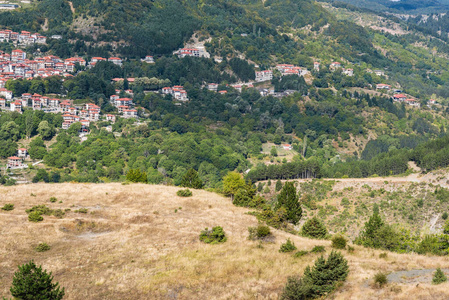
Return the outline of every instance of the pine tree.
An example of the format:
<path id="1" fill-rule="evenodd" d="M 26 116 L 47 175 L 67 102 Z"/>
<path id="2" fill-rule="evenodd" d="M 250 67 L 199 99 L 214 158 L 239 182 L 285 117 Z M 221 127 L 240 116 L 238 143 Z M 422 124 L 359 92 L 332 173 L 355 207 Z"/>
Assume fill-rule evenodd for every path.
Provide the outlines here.
<path id="1" fill-rule="evenodd" d="M 298 200 L 298 197 L 295 186 L 292 182 L 287 182 L 284 186 L 281 192 L 278 196 L 278 200 L 277 204 L 276 209 L 283 207 L 285 208 L 287 213 L 286 215 L 286 219 L 296 225 L 301 218 L 302 212 L 301 206 Z"/>
<path id="2" fill-rule="evenodd" d="M 378 213 L 374 212 L 374 214 L 370 217 L 369 221 L 365 223 L 364 230 L 360 236 L 361 241 L 362 239 L 362 244 L 366 246 L 374 246 L 380 243 L 376 242 L 377 236 L 378 231 L 385 225 L 383 221 Z"/>
<path id="3" fill-rule="evenodd" d="M 433 284 L 439 284 L 447 281 L 447 278 L 444 273 L 440 268 L 437 268 L 436 271 L 433 276 L 432 283 Z"/>
<path id="4" fill-rule="evenodd" d="M 183 187 L 185 187 L 197 189 L 202 189 L 203 187 L 203 183 L 199 177 L 197 171 L 192 168 L 193 169 L 189 169 L 183 177 L 180 185 Z"/>
<path id="5" fill-rule="evenodd" d="M 275 191 L 277 192 L 281 190 L 283 185 L 282 186 L 282 182 L 279 180 L 277 180 L 275 187 Z"/>
<path id="6" fill-rule="evenodd" d="M 59 283 L 52 283 L 53 279 L 50 271 L 49 275 L 46 270 L 42 270 L 41 266 L 37 267 L 32 260 L 29 263 L 19 266 L 19 270 L 15 273 L 10 291 L 13 297 L 23 300 L 58 300 L 62 299 L 65 293 L 64 288 L 60 289 Z"/>
<path id="7" fill-rule="evenodd" d="M 314 217 L 306 221 L 302 228 L 302 233 L 303 235 L 308 237 L 321 239 L 325 238 L 328 233 L 328 232 L 325 226 L 318 218 Z"/>
<path id="8" fill-rule="evenodd" d="M 348 264 L 346 259 L 338 252 L 332 251 L 327 260 L 322 256 L 316 260 L 313 268 L 307 267 L 304 273 L 304 279 L 311 284 L 311 298 L 316 298 L 324 295 L 332 291 L 336 286 L 338 282 L 346 280 L 349 270 Z"/>

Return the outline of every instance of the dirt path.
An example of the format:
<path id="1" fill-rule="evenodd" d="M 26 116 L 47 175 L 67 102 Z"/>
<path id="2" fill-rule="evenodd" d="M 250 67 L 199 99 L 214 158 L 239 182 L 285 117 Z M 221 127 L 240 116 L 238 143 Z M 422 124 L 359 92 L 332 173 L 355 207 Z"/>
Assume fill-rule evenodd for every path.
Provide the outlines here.
<path id="1" fill-rule="evenodd" d="M 70 1 L 68 1 L 72 14 L 75 14 L 75 10 L 72 2 Z"/>
<path id="2" fill-rule="evenodd" d="M 44 31 L 48 31 L 48 18 L 45 18 L 44 24 L 42 26 L 42 30 Z"/>
<path id="3" fill-rule="evenodd" d="M 388 282 L 392 282 L 406 284 L 428 283 L 432 282 L 433 273 L 435 272 L 435 269 L 421 269 L 417 270 L 401 271 L 391 273 L 387 276 Z M 446 276 L 449 274 L 449 269 L 442 269 Z"/>

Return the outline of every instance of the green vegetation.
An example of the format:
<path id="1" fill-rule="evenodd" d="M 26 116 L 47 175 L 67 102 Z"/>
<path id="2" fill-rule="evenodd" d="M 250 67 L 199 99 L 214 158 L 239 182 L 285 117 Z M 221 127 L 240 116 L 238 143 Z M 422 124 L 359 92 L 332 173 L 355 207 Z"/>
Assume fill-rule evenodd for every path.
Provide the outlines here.
<path id="1" fill-rule="evenodd" d="M 28 214 L 28 220 L 31 222 L 38 222 L 43 221 L 43 217 L 42 216 L 39 212 L 35 211 Z"/>
<path id="2" fill-rule="evenodd" d="M 387 275 L 385 273 L 379 272 L 375 274 L 374 279 L 374 283 L 380 287 L 381 288 L 388 283 Z"/>
<path id="3" fill-rule="evenodd" d="M 437 268 L 434 274 L 433 273 L 432 284 L 440 284 L 447 281 L 447 278 L 444 273 L 440 268 Z"/>
<path id="4" fill-rule="evenodd" d="M 55 197 L 51 197 L 49 201 L 53 203 L 55 203 L 57 200 L 57 198 Z"/>
<path id="5" fill-rule="evenodd" d="M 1 209 L 5 211 L 10 211 L 14 209 L 14 204 L 5 204 Z"/>
<path id="6" fill-rule="evenodd" d="M 323 239 L 327 237 L 328 232 L 325 226 L 318 218 L 314 217 L 305 222 L 302 228 L 301 232 L 303 236 L 319 239 Z"/>
<path id="7" fill-rule="evenodd" d="M 294 255 L 295 258 L 298 258 L 306 255 L 310 252 L 303 250 L 299 251 L 297 251 Z"/>
<path id="8" fill-rule="evenodd" d="M 197 171 L 193 169 L 189 169 L 189 171 L 187 171 L 183 178 L 182 178 L 180 186 L 185 187 L 193 188 L 196 189 L 200 189 L 203 187 L 203 183 L 199 177 Z"/>
<path id="9" fill-rule="evenodd" d="M 40 243 L 35 249 L 36 252 L 44 252 L 49 250 L 52 248 L 46 243 Z"/>
<path id="10" fill-rule="evenodd" d="M 213 227 L 210 231 L 207 227 L 204 231 L 201 231 L 199 238 L 202 242 L 210 244 L 217 244 L 226 242 L 227 238 L 224 231 L 222 227 L 218 226 L 215 226 L 217 227 Z"/>
<path id="11" fill-rule="evenodd" d="M 332 238 L 332 247 L 338 249 L 345 249 L 346 247 L 347 241 L 344 237 L 340 235 L 337 235 Z"/>
<path id="12" fill-rule="evenodd" d="M 293 182 L 287 182 L 282 189 L 277 199 L 276 210 L 279 210 L 280 208 L 284 208 L 286 212 L 286 220 L 296 225 L 299 221 L 302 215 L 302 211 L 301 206 L 298 200 L 298 196 Z"/>
<path id="13" fill-rule="evenodd" d="M 132 169 L 130 170 L 129 170 L 126 176 L 126 179 L 131 182 L 139 183 L 147 183 L 147 176 L 146 172 L 143 172 L 137 169 L 136 170 Z"/>
<path id="14" fill-rule="evenodd" d="M 249 235 L 248 239 L 251 240 L 265 240 L 271 236 L 271 232 L 269 227 L 261 224 L 260 224 L 256 227 L 248 227 Z"/>
<path id="15" fill-rule="evenodd" d="M 184 197 L 191 197 L 193 195 L 192 191 L 191 191 L 188 189 L 181 189 L 183 190 L 178 190 L 177 192 L 177 196 Z"/>
<path id="16" fill-rule="evenodd" d="M 19 269 L 14 275 L 10 291 L 11 295 L 17 299 L 29 300 L 42 299 L 46 299 L 59 300 L 63 298 L 65 294 L 64 288 L 61 289 L 58 282 L 54 283 L 52 273 L 47 273 L 47 271 L 42 269 L 42 266 L 36 266 L 34 262 L 32 261 L 18 267 Z"/>
<path id="17" fill-rule="evenodd" d="M 290 239 L 287 239 L 285 243 L 281 244 L 279 251 L 280 252 L 282 253 L 291 252 L 297 249 L 297 248 L 294 244 Z"/>
<path id="18" fill-rule="evenodd" d="M 294 277 L 289 277 L 283 292 L 281 299 L 285 300 L 308 299 L 312 299 L 322 297 L 330 293 L 337 287 L 338 283 L 346 280 L 349 270 L 346 259 L 340 254 L 342 253 L 332 251 L 327 260 L 322 256 L 316 260 L 313 267 L 308 266 L 304 272 L 304 276 L 302 278 Z"/>
<path id="19" fill-rule="evenodd" d="M 310 251 L 313 253 L 321 253 L 325 252 L 325 247 L 323 246 L 314 246 L 314 248 Z"/>

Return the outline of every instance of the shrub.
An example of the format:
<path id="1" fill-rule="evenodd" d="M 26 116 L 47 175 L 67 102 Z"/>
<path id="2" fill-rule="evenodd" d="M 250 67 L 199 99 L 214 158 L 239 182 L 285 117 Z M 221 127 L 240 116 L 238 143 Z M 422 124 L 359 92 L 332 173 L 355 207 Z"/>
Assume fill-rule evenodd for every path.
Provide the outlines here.
<path id="1" fill-rule="evenodd" d="M 63 218 L 63 217 L 65 214 L 65 212 L 60 209 L 57 209 L 53 211 L 53 215 L 58 218 Z"/>
<path id="2" fill-rule="evenodd" d="M 355 250 L 355 248 L 349 245 L 347 247 L 348 252 L 353 253 Z"/>
<path id="3" fill-rule="evenodd" d="M 445 220 L 448 218 L 448 213 L 446 212 L 444 212 L 442 216 L 442 219 Z"/>
<path id="4" fill-rule="evenodd" d="M 311 294 L 311 289 L 312 287 L 308 280 L 302 279 L 304 278 L 294 277 L 288 277 L 286 285 L 280 298 L 282 300 L 302 300 L 309 299 Z"/>
<path id="5" fill-rule="evenodd" d="M 38 222 L 43 221 L 43 218 L 39 212 L 35 211 L 30 213 L 29 212 L 28 219 L 29 221 L 34 222 Z"/>
<path id="6" fill-rule="evenodd" d="M 226 242 L 227 238 L 224 231 L 222 227 L 218 226 L 212 228 L 212 230 L 208 230 L 208 228 L 205 228 L 205 230 L 201 232 L 199 237 L 200 241 L 211 244 L 215 244 L 222 243 Z"/>
<path id="7" fill-rule="evenodd" d="M 57 198 L 55 197 L 51 197 L 49 201 L 53 203 L 55 203 L 57 200 Z"/>
<path id="8" fill-rule="evenodd" d="M 433 276 L 432 283 L 433 284 L 439 284 L 447 281 L 447 278 L 444 273 L 440 268 L 437 268 Z"/>
<path id="9" fill-rule="evenodd" d="M 248 228 L 249 234 L 249 239 L 252 240 L 262 240 L 266 238 L 271 235 L 270 227 L 260 224 L 256 227 L 250 227 Z"/>
<path id="10" fill-rule="evenodd" d="M 346 246 L 347 241 L 344 237 L 340 235 L 337 235 L 332 238 L 332 247 L 338 249 L 344 249 Z"/>
<path id="11" fill-rule="evenodd" d="M 32 260 L 29 263 L 19 266 L 19 270 L 14 275 L 12 284 L 10 288 L 10 291 L 13 297 L 24 300 L 47 299 L 58 300 L 62 299 L 65 293 L 64 288 L 60 289 L 59 283 L 52 283 L 53 279 L 51 272 L 48 274 L 46 270 L 42 270 L 41 266 L 37 267 Z"/>
<path id="12" fill-rule="evenodd" d="M 323 246 L 316 246 L 310 251 L 313 253 L 321 253 L 325 252 L 325 247 Z"/>
<path id="13" fill-rule="evenodd" d="M 181 186 L 184 187 L 198 189 L 202 189 L 204 185 L 200 178 L 199 177 L 197 171 L 193 169 L 189 169 L 184 175 L 181 181 Z"/>
<path id="14" fill-rule="evenodd" d="M 184 190 L 179 190 L 177 191 L 177 195 L 181 197 L 189 197 L 193 195 L 192 193 L 193 192 L 188 189 L 182 189 Z"/>
<path id="15" fill-rule="evenodd" d="M 298 258 L 304 256 L 308 254 L 308 251 L 302 250 L 301 251 L 297 251 L 294 255 L 295 258 Z"/>
<path id="16" fill-rule="evenodd" d="M 143 172 L 138 169 L 130 169 L 126 175 L 126 180 L 137 183 L 146 183 L 147 181 L 147 176 L 146 172 Z"/>
<path id="17" fill-rule="evenodd" d="M 287 241 L 281 245 L 279 252 L 283 253 L 290 252 L 291 252 L 297 249 L 295 245 L 289 240 L 291 239 L 287 239 Z"/>
<path id="18" fill-rule="evenodd" d="M 36 205 L 38 206 L 34 206 L 30 209 L 28 209 L 25 211 L 29 214 L 35 212 L 39 214 L 40 215 L 50 215 L 52 214 L 52 210 L 46 206 L 44 205 Z"/>
<path id="19" fill-rule="evenodd" d="M 325 238 L 328 233 L 326 228 L 322 222 L 318 219 L 318 218 L 314 217 L 305 222 L 302 228 L 302 233 L 304 236 L 314 238 L 321 239 Z"/>
<path id="20" fill-rule="evenodd" d="M 51 247 L 46 243 L 41 243 L 34 249 L 38 252 L 44 252 L 50 250 Z"/>
<path id="21" fill-rule="evenodd" d="M 80 209 L 73 211 L 76 213 L 80 213 L 87 214 L 88 213 L 88 209 L 86 208 L 80 208 Z"/>
<path id="22" fill-rule="evenodd" d="M 338 283 L 346 280 L 349 270 L 346 259 L 340 253 L 332 251 L 327 260 L 322 256 L 316 260 L 314 265 L 311 269 L 309 265 L 305 270 L 303 278 L 288 277 L 287 283 L 281 296 L 281 299 L 286 300 L 301 300 L 319 298 L 331 292 L 337 287 Z"/>
<path id="23" fill-rule="evenodd" d="M 388 283 L 387 275 L 385 273 L 379 272 L 374 276 L 374 283 L 380 287 L 382 287 L 386 284 Z"/>
<path id="24" fill-rule="evenodd" d="M 14 204 L 5 204 L 1 209 L 5 211 L 10 211 L 14 209 Z"/>
<path id="25" fill-rule="evenodd" d="M 383 258 L 386 259 L 387 257 L 387 253 L 383 252 L 385 253 L 381 253 L 379 254 L 379 258 Z"/>

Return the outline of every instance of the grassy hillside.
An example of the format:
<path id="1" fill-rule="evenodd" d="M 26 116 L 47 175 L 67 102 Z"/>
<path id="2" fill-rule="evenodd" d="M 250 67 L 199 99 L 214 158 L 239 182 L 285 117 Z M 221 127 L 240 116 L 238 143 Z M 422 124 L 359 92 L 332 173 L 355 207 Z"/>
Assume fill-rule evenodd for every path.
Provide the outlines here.
<path id="1" fill-rule="evenodd" d="M 177 188 L 164 186 L 105 184 L 38 184 L 0 189 L 1 203 L 15 203 L 15 210 L 1 213 L 0 224 L 2 239 L 0 254 L 4 259 L 0 265 L 0 295 L 9 296 L 8 288 L 18 265 L 31 259 L 53 273 L 56 281 L 66 288 L 66 299 L 193 299 L 276 299 L 281 292 L 288 276 L 299 274 L 317 258 L 318 254 L 308 254 L 299 258 L 278 251 L 280 245 L 289 237 L 300 250 L 310 250 L 316 245 L 324 245 L 329 254 L 331 242 L 306 239 L 283 232 L 274 230 L 274 243 L 266 243 L 261 246 L 256 242 L 247 240 L 247 227 L 257 225 L 256 218 L 246 214 L 247 209 L 234 207 L 227 198 L 203 191 L 194 190 L 191 198 L 176 197 Z M 348 259 L 350 268 L 348 280 L 331 298 L 338 299 L 408 299 L 410 294 L 422 299 L 446 297 L 448 284 L 433 286 L 423 276 L 408 280 L 406 274 L 413 274 L 419 269 L 449 268 L 449 258 L 388 253 L 385 258 L 379 258 L 380 251 L 370 250 L 355 246 L 355 252 L 343 251 L 343 255 Z M 61 220 L 51 216 L 44 216 L 44 222 L 34 223 L 28 221 L 25 209 L 44 204 L 53 209 L 61 209 L 67 211 Z M 218 245 L 210 245 L 199 243 L 198 236 L 201 229 L 221 225 L 228 236 L 228 242 Z M 393 282 L 383 289 L 372 288 L 372 278 L 377 271 L 394 272 L 389 276 Z M 41 242 L 45 242 L 51 246 L 50 251 L 38 253 L 33 249 Z M 85 207 L 88 213 L 74 212 Z M 57 201 L 53 203 L 48 200 L 52 197 L 57 197 Z M 404 270 L 411 273 L 395 273 Z"/>

